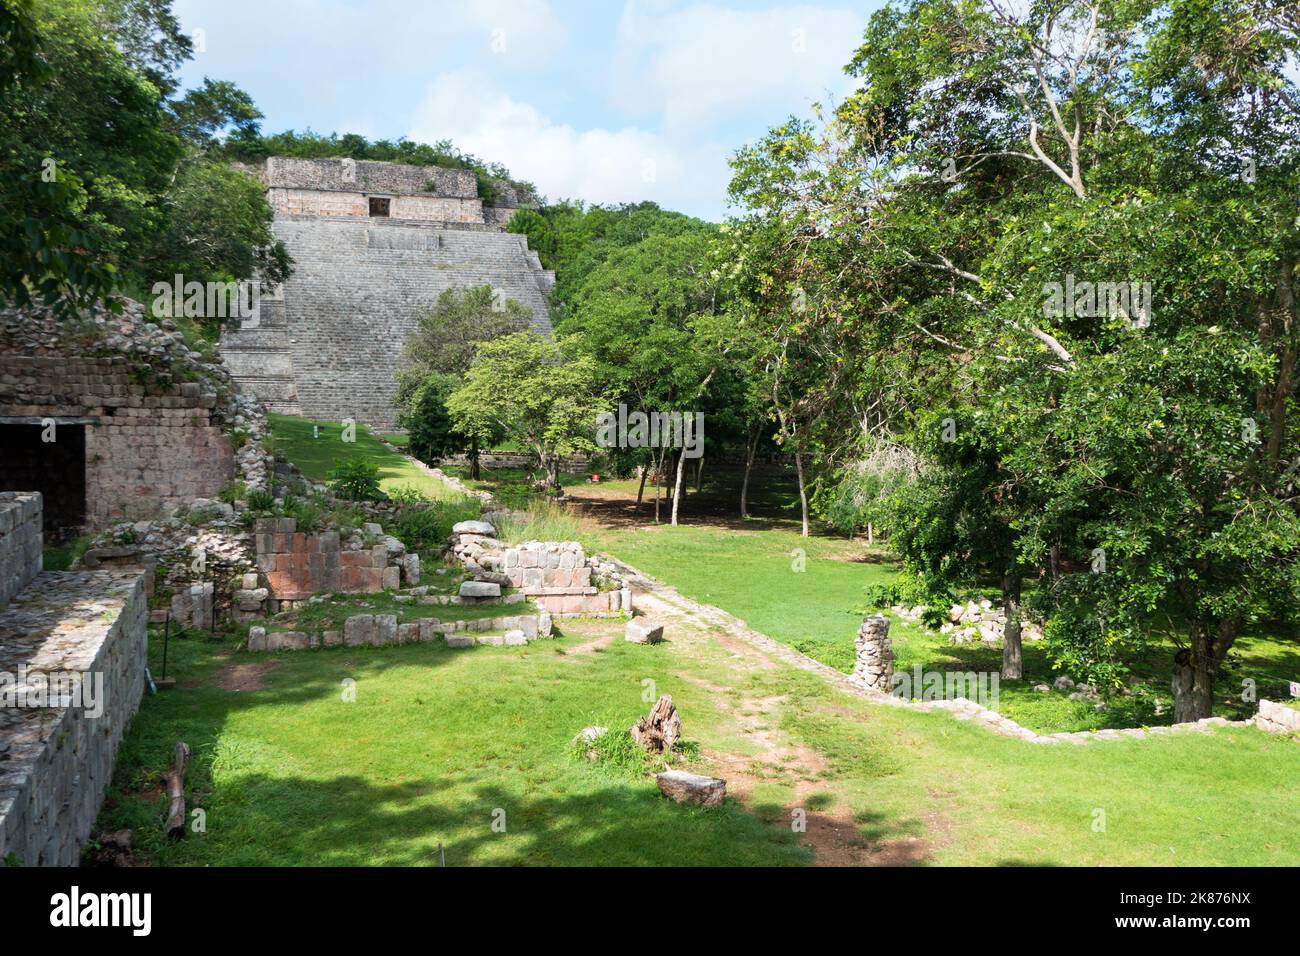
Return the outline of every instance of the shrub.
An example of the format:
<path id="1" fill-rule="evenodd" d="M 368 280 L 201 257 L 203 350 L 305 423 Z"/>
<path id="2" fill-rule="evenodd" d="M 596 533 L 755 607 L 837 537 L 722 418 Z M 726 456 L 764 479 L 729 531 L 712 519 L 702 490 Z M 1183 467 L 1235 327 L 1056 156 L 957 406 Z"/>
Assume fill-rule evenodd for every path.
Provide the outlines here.
<path id="1" fill-rule="evenodd" d="M 462 498 L 435 502 L 412 503 L 401 508 L 391 523 L 390 531 L 411 550 L 426 555 L 437 551 L 442 548 L 456 523 L 477 518 L 481 510 L 477 500 Z"/>
<path id="2" fill-rule="evenodd" d="M 1130 609 L 1124 606 L 1106 580 L 1108 576 L 1084 573 L 1061 576 L 1034 605 L 1046 611 L 1043 646 L 1054 668 L 1059 668 L 1075 680 L 1091 683 L 1099 687 L 1119 688 L 1130 670 L 1125 661 L 1133 659 L 1142 642 L 1135 618 Z"/>
<path id="3" fill-rule="evenodd" d="M 234 479 L 223 484 L 218 493 L 218 499 L 223 502 L 233 505 L 247 494 L 247 486 L 242 480 Z"/>
<path id="4" fill-rule="evenodd" d="M 283 516 L 294 518 L 297 523 L 297 530 L 306 533 L 313 533 L 322 529 L 325 523 L 324 518 L 325 511 L 320 505 L 311 499 L 301 498 L 289 494 L 283 501 Z"/>
<path id="5" fill-rule="evenodd" d="M 863 458 L 842 468 L 829 488 L 819 495 L 815 503 L 829 525 L 842 533 L 852 534 L 872 524 L 878 527 L 887 522 L 889 500 L 894 493 L 915 479 L 919 467 L 913 453 L 904 446 L 881 440 L 872 442 Z"/>
<path id="6" fill-rule="evenodd" d="M 349 459 L 338 464 L 330 474 L 330 485 L 335 494 L 347 500 L 377 500 L 383 496 L 379 486 L 379 471 L 378 466 L 362 459 Z"/>
<path id="7" fill-rule="evenodd" d="M 275 498 L 270 492 L 258 489 L 249 492 L 247 496 L 247 502 L 250 510 L 256 512 L 270 512 L 275 507 Z"/>

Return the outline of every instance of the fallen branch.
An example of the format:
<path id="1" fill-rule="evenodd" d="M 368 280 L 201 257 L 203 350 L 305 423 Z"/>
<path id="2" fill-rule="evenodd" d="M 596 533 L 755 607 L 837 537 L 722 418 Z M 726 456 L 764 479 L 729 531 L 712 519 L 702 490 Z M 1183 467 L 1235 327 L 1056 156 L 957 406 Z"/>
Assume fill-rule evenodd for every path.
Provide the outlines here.
<path id="1" fill-rule="evenodd" d="M 164 829 L 168 837 L 179 838 L 185 834 L 185 812 L 184 775 L 187 762 L 191 752 L 189 747 L 183 742 L 178 741 L 175 748 L 175 754 L 173 766 L 164 776 L 167 792 L 170 799 L 169 810 Z"/>

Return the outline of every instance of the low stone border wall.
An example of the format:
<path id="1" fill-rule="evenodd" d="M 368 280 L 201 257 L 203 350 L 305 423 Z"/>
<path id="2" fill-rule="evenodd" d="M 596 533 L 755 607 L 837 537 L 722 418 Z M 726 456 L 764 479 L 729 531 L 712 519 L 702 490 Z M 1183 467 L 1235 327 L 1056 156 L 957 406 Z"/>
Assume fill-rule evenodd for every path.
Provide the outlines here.
<path id="1" fill-rule="evenodd" d="M 309 632 L 289 631 L 269 631 L 259 626 L 250 628 L 247 647 L 250 651 L 304 650 L 322 647 L 349 646 L 378 646 L 426 642 L 443 638 L 453 648 L 476 644 L 521 644 L 552 635 L 552 616 L 544 609 L 536 614 L 522 614 L 443 622 L 431 617 L 400 624 L 395 614 L 356 614 L 345 619 L 342 628 Z M 504 631 L 505 635 L 479 635 L 488 631 Z M 511 632 L 517 632 L 521 637 L 511 638 Z"/>
<path id="2" fill-rule="evenodd" d="M 0 672 L 23 677 L 4 688 L 5 706 L 0 706 L 0 862 L 10 854 L 24 865 L 76 865 L 105 797 L 120 742 L 139 705 L 144 689 L 147 649 L 145 588 L 141 573 L 93 572 L 43 573 L 0 614 Z M 32 706 L 48 674 L 70 676 L 71 701 L 45 701 L 56 706 Z M 83 696 L 82 686 L 89 688 L 90 700 Z"/>
<path id="3" fill-rule="evenodd" d="M 1291 707 L 1284 703 L 1261 699 L 1258 703 L 1258 710 L 1255 724 L 1265 731 L 1279 733 L 1300 733 L 1300 711 Z"/>
<path id="4" fill-rule="evenodd" d="M 40 492 L 2 492 L 0 496 L 0 608 L 4 607 L 10 599 L 24 589 L 41 572 L 43 559 L 42 498 Z"/>
<path id="5" fill-rule="evenodd" d="M 745 622 L 716 607 L 699 603 L 623 562 L 613 561 L 629 586 L 649 593 L 710 625 L 714 626 L 795 667 L 818 675 L 841 689 L 884 705 L 908 708 L 921 712 L 947 711 L 957 720 L 969 720 L 998 734 L 1037 744 L 1052 745 L 1064 743 L 1080 744 L 1129 738 L 1143 738 L 1181 732 L 1205 732 L 1214 727 L 1254 726 L 1256 721 L 1231 721 L 1217 716 L 1189 723 L 1145 728 L 1129 728 L 1042 735 L 982 705 L 964 698 L 924 702 L 914 702 L 875 689 L 862 678 L 845 674 L 800 653 L 789 646 L 748 628 Z M 880 639 L 879 633 L 870 628 L 873 643 Z"/>

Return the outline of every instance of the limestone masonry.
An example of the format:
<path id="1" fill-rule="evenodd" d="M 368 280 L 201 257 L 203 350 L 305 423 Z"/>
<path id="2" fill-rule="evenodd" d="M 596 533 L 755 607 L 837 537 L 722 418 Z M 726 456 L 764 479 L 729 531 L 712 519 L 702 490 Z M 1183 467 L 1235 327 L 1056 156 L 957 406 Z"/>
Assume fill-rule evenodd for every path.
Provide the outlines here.
<path id="1" fill-rule="evenodd" d="M 12 597 L 24 589 L 42 570 L 43 548 L 41 497 L 39 493 L 2 492 L 0 496 L 0 611 Z"/>
<path id="2" fill-rule="evenodd" d="M 139 572 L 38 572 L 0 611 L 0 864 L 75 866 L 105 797 L 118 747 L 143 695 L 147 654 L 145 581 Z M 0 551 L 12 551 L 14 534 L 36 533 L 36 562 L 24 557 L 27 575 L 40 569 L 40 495 L 11 496 L 1 514 L 9 514 L 16 505 L 24 515 L 21 526 L 0 535 Z M 51 694 L 50 681 L 58 678 L 59 693 Z"/>
<path id="3" fill-rule="evenodd" d="M 433 305 L 443 290 L 488 285 L 530 309 L 536 329 L 551 330 L 546 298 L 554 280 L 522 236 L 503 231 L 518 202 L 510 188 L 503 186 L 500 206 L 485 206 L 477 194 L 477 179 L 471 171 L 341 159 L 311 160 L 273 157 L 255 171 L 265 184 L 275 216 L 273 230 L 295 260 L 294 274 L 272 298 L 263 297 L 259 318 L 223 333 L 220 353 L 237 382 L 279 411 L 324 420 L 352 419 L 383 428 L 394 423 L 395 376 L 404 340 L 414 328 L 416 313 Z"/>

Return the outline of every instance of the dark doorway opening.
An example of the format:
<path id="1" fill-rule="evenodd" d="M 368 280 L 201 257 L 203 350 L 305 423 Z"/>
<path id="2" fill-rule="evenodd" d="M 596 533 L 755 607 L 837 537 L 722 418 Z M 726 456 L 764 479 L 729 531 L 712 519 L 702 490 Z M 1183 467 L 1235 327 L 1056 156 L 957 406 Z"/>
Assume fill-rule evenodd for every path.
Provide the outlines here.
<path id="1" fill-rule="evenodd" d="M 47 544 L 65 541 L 81 534 L 86 518 L 85 425 L 59 424 L 52 429 L 36 424 L 0 424 L 0 491 L 40 491 L 43 497 L 43 531 Z M 54 441 L 44 441 L 44 437 L 53 437 Z"/>
<path id="2" fill-rule="evenodd" d="M 369 215 L 372 217 L 390 217 L 390 199 L 381 197 L 369 197 Z"/>

